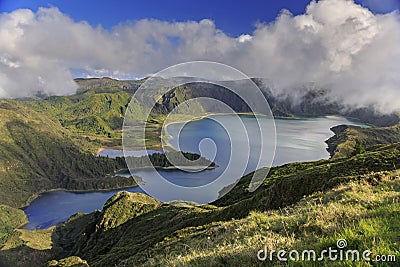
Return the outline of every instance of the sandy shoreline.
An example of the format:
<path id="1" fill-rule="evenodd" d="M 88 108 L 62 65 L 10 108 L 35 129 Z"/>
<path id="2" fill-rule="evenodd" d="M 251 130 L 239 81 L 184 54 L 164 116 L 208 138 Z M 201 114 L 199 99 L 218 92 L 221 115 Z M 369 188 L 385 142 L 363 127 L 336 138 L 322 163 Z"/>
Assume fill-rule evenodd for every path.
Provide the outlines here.
<path id="1" fill-rule="evenodd" d="M 101 147 L 97 150 L 95 155 L 97 156 L 100 152 L 108 148 L 104 146 Z"/>

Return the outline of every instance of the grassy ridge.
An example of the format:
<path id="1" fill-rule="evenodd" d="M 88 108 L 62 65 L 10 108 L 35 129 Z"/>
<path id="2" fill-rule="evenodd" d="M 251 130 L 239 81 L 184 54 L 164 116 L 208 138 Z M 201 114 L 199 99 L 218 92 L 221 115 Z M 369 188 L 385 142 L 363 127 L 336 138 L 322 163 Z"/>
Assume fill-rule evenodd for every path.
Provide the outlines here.
<path id="1" fill-rule="evenodd" d="M 389 144 L 393 143 L 400 142 L 400 125 L 398 124 L 393 126 L 385 127 L 361 128 L 361 127 L 342 125 L 336 126 L 331 129 L 336 135 L 326 141 L 329 147 L 328 150 L 332 157 L 337 157 L 350 156 L 353 152 L 357 141 L 361 142 L 365 148 L 369 148 L 373 147 L 377 145 L 385 144 Z"/>
<path id="2" fill-rule="evenodd" d="M 195 227 L 184 228 L 167 237 L 144 253 L 139 253 L 119 262 L 118 266 L 141 264 L 145 266 L 254 266 L 261 264 L 256 257 L 258 251 L 266 246 L 269 250 L 294 249 L 301 251 L 307 249 L 313 249 L 319 253 L 324 249 L 331 247 L 336 248 L 336 240 L 343 238 L 347 240 L 349 249 L 368 250 L 374 251 L 370 258 L 377 254 L 394 255 L 400 258 L 399 243 L 400 211 L 400 180 L 391 180 L 390 175 L 374 186 L 364 181 L 352 182 L 338 186 L 324 193 L 318 192 L 304 198 L 295 205 L 278 210 L 260 211 L 256 210 L 252 211 L 244 218 L 225 221 L 218 221 Z M 318 264 L 318 266 L 354 266 L 351 262 L 344 264 L 340 262 L 335 263 L 327 260 Z M 272 264 L 286 266 L 286 263 L 279 263 L 275 256 Z M 308 263 L 291 264 L 295 266 L 312 266 Z M 389 263 L 385 266 L 396 266 L 396 263 Z"/>
<path id="3" fill-rule="evenodd" d="M 276 208 L 292 204 L 300 199 L 303 195 L 308 195 L 318 190 L 323 190 L 351 180 L 361 179 L 363 174 L 371 172 L 388 171 L 394 170 L 396 166 L 400 166 L 400 159 L 398 156 L 400 153 L 400 143 L 389 145 L 383 145 L 370 150 L 363 154 L 345 158 L 341 158 L 304 163 L 290 163 L 279 167 L 275 167 L 270 170 L 267 178 L 261 186 L 265 190 L 258 190 L 253 193 L 248 192 L 248 187 L 252 176 L 244 176 L 231 191 L 213 204 L 220 206 L 239 205 L 248 207 L 243 210 L 251 208 L 262 209 L 263 207 Z M 242 209 L 236 208 L 240 211 Z"/>

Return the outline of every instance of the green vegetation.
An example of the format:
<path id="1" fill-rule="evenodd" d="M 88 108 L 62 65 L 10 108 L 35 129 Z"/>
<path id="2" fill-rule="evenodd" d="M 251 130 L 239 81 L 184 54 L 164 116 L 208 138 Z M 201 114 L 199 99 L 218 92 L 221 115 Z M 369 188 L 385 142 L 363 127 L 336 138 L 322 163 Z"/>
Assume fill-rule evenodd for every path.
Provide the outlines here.
<path id="1" fill-rule="evenodd" d="M 388 189 L 388 196 L 399 197 L 399 180 L 390 172 L 380 173 L 376 170 L 393 170 L 393 163 L 398 163 L 397 156 L 400 148 L 400 144 L 383 147 L 349 159 L 340 159 L 307 163 L 294 163 L 272 169 L 265 183 L 254 193 L 247 192 L 250 176 L 244 177 L 233 190 L 214 204 L 220 207 L 206 206 L 181 208 L 170 206 L 161 206 L 153 211 L 130 220 L 117 229 L 94 233 L 99 243 L 84 242 L 84 247 L 79 248 L 80 256 L 95 266 L 100 266 L 118 263 L 122 266 L 126 264 L 170 265 L 191 264 L 202 266 L 209 262 L 231 265 L 238 263 L 245 266 L 254 263 L 255 252 L 263 246 L 260 240 L 262 231 L 257 232 L 257 226 L 253 212 L 260 214 L 266 220 L 273 214 L 279 214 L 279 210 L 294 205 L 299 201 L 298 210 L 293 215 L 287 214 L 288 229 L 284 230 L 285 226 L 279 226 L 280 235 L 295 235 L 303 222 L 305 231 L 297 240 L 299 245 L 307 244 L 309 238 L 320 238 L 318 249 L 333 242 L 334 238 L 347 233 L 346 226 L 353 231 L 357 231 L 357 224 L 354 225 L 355 219 L 360 220 L 364 217 L 349 209 L 349 218 L 342 218 L 344 224 L 334 221 L 328 221 L 333 230 L 322 235 L 318 228 L 308 227 L 307 218 L 311 219 L 317 208 L 313 209 L 301 202 L 306 195 L 326 197 L 326 202 L 330 201 L 325 208 L 328 213 L 331 209 L 329 205 L 335 205 L 335 198 L 329 195 L 343 187 L 366 186 L 368 191 L 378 185 L 382 186 L 374 192 L 385 197 L 386 191 L 382 192 L 383 187 Z M 384 199 L 382 208 L 392 212 L 381 218 L 383 212 L 378 212 L 379 202 L 372 204 L 364 211 L 375 220 L 380 220 L 387 225 L 397 219 L 392 217 L 396 210 L 392 210 L 396 205 L 398 200 Z M 376 249 L 381 252 L 386 245 L 392 248 L 387 253 L 396 253 L 396 238 L 384 238 L 382 247 Z M 255 235 L 252 245 L 244 239 L 236 236 L 233 226 L 243 229 L 241 235 Z M 350 192 L 348 196 L 349 202 L 337 212 L 341 213 L 353 206 Z M 186 235 L 194 245 L 188 249 L 184 246 Z M 237 243 L 243 242 L 242 247 L 243 253 L 233 250 Z M 396 224 L 386 232 L 398 234 Z M 252 231 L 239 227 L 245 223 L 253 227 Z M 97 252 L 104 246 L 108 247 L 106 255 Z M 358 197 L 368 200 L 370 196 L 361 192 Z M 336 218 L 335 214 L 328 217 L 321 215 L 320 220 Z M 270 243 L 274 241 L 274 236 L 266 233 L 265 238 L 270 237 Z M 281 245 L 287 247 L 292 243 L 284 243 L 289 239 L 283 239 Z M 325 226 L 328 222 L 320 221 L 320 226 Z M 231 226 L 230 230 L 225 231 L 226 226 Z M 330 234 L 336 230 L 336 237 Z M 296 216 L 302 216 L 299 221 Z M 208 257 L 202 257 L 209 253 Z M 336 187 L 334 191 L 329 190 Z"/>
<path id="2" fill-rule="evenodd" d="M 83 93 L 89 90 L 95 90 L 99 92 L 109 92 L 122 90 L 126 92 L 132 93 L 136 91 L 139 86 L 147 79 L 135 80 L 130 80 L 126 81 L 122 80 L 117 80 L 106 77 L 102 78 L 90 78 L 86 79 L 84 78 L 80 78 L 74 79 L 79 88 L 77 93 Z"/>
<path id="3" fill-rule="evenodd" d="M 16 102 L 0 100 L 0 133 L 3 137 L 0 141 L 0 189 L 2 193 L 0 197 L 0 203 L 15 207 L 23 206 L 31 199 L 41 192 L 57 188 L 62 188 L 73 190 L 109 189 L 136 185 L 132 179 L 126 179 L 121 177 L 113 179 L 108 179 L 118 168 L 115 161 L 111 159 L 96 157 L 89 153 L 82 150 L 73 136 L 56 123 L 39 113 L 25 107 Z"/>
<path id="4" fill-rule="evenodd" d="M 118 132 L 121 128 L 126 108 L 131 99 L 131 95 L 123 91 L 101 92 L 95 91 L 92 89 L 83 93 L 72 96 L 64 96 L 50 97 L 43 100 L 24 102 L 25 105 L 30 107 L 39 112 L 42 112 L 55 121 L 59 121 L 62 126 L 76 133 L 92 136 L 108 137 L 109 138 L 122 136 Z"/>
<path id="5" fill-rule="evenodd" d="M 58 260 L 60 261 L 53 260 L 47 263 L 49 264 L 45 265 L 48 267 L 89 267 L 88 263 L 80 258 L 75 256 L 71 256 L 64 259 Z"/>
<path id="6" fill-rule="evenodd" d="M 78 140 L 84 138 L 92 145 L 88 148 L 93 154 L 99 146 L 121 146 L 121 129 L 124 115 L 134 93 L 145 80 L 131 81 L 121 81 L 107 78 L 99 79 L 76 79 L 79 89 L 77 94 L 70 96 L 56 96 L 20 102 L 24 105 L 47 116 L 66 129 L 70 130 Z M 377 114 L 372 110 L 364 109 L 342 112 L 337 112 L 343 109 L 340 105 L 326 102 L 325 95 L 327 90 L 305 89 L 303 94 L 294 106 L 292 99 L 273 96 L 269 88 L 264 88 L 262 79 L 254 79 L 255 83 L 260 85 L 261 89 L 266 97 L 275 116 L 283 117 L 304 116 L 340 115 L 363 122 L 370 123 L 377 126 L 390 126 L 398 124 L 400 120 L 398 114 L 385 115 Z M 152 110 L 149 120 L 156 123 L 151 125 L 148 134 L 147 145 L 154 149 L 160 149 L 159 133 L 166 114 L 168 114 L 181 103 L 197 97 L 209 97 L 223 101 L 237 112 L 250 112 L 249 108 L 239 97 L 223 87 L 211 84 L 199 83 L 192 83 L 172 88 L 169 80 L 158 79 L 158 84 L 161 88 L 171 88 L 166 94 L 157 96 L 157 90 L 152 91 L 153 95 L 148 99 L 159 99 Z M 200 102 L 193 102 L 187 113 L 204 114 L 211 111 L 218 112 L 215 106 L 209 107 L 205 104 Z M 142 114 L 144 105 L 150 104 L 137 101 L 134 98 L 135 103 L 130 106 L 135 114 Z M 143 149 L 139 144 L 136 149 Z M 184 104 L 180 109 L 185 109 Z"/>
<path id="7" fill-rule="evenodd" d="M 137 193 L 119 192 L 109 199 L 105 204 L 102 213 L 100 214 L 99 221 L 98 229 L 105 230 L 118 227 L 127 221 L 137 216 L 139 216 L 157 208 L 160 204 L 157 200 L 145 195 Z"/>
<path id="8" fill-rule="evenodd" d="M 58 251 L 53 247 L 52 236 L 54 229 L 54 227 L 44 230 L 38 230 L 30 231 L 19 229 L 15 230 L 10 233 L 6 243 L 0 248 L 0 266 L 24 266 L 28 267 L 33 266 L 40 266 L 50 258 L 54 258 Z"/>
<path id="9" fill-rule="evenodd" d="M 236 219 L 215 222 L 195 227 L 188 227 L 173 233 L 147 251 L 147 255 L 139 254 L 121 261 L 118 266 L 141 264 L 148 266 L 256 266 L 260 264 L 256 257 L 258 251 L 266 246 L 270 251 L 283 249 L 290 250 L 295 249 L 299 251 L 313 249 L 318 253 L 330 246 L 336 249 L 336 240 L 342 238 L 347 240 L 349 248 L 362 251 L 368 249 L 373 252 L 371 258 L 379 254 L 400 256 L 399 246 L 400 208 L 400 180 L 391 180 L 390 175 L 374 186 L 364 181 L 352 182 L 338 186 L 326 192 L 317 192 L 304 198 L 295 205 L 277 210 L 261 211 L 257 210 L 251 211 L 249 215 L 241 219 Z M 331 262 L 327 260 L 317 266 L 343 266 L 341 262 Z M 284 266 L 288 263 L 279 263 L 275 256 L 273 264 Z M 295 264 L 291 263 L 295 266 L 311 266 L 311 263 Z M 388 263 L 388 266 L 396 266 L 396 263 Z M 345 266 L 356 266 L 349 262 Z M 366 262 L 359 266 L 370 266 Z"/>
<path id="10" fill-rule="evenodd" d="M 335 135 L 326 141 L 329 147 L 328 150 L 332 157 L 344 157 L 354 155 L 355 148 L 357 152 L 362 152 L 362 147 L 366 149 L 371 148 L 377 145 L 388 144 L 400 142 L 400 124 L 387 127 L 380 127 L 364 128 L 353 126 L 341 125 L 331 128 Z"/>
<path id="11" fill-rule="evenodd" d="M 133 94 L 143 81 L 119 81 L 107 78 L 101 79 L 78 79 L 76 80 L 80 88 L 78 94 L 70 96 L 53 96 L 43 99 L 39 99 L 21 102 L 21 104 L 45 115 L 64 128 L 69 130 L 77 138 L 86 138 L 84 139 L 93 145 L 89 148 L 93 154 L 100 145 L 107 146 L 121 146 L 121 132 L 124 116 L 130 102 Z M 148 141 L 147 146 L 156 149 L 160 148 L 160 142 L 159 138 L 161 123 L 163 119 L 163 115 L 168 113 L 180 103 L 192 98 L 191 88 L 187 86 L 182 86 L 168 92 L 167 94 L 160 98 L 159 102 L 152 111 L 149 120 L 151 123 L 147 129 Z M 130 105 L 131 111 L 135 114 L 143 114 L 143 106 L 146 103 L 140 103 L 133 98 L 134 104 Z M 192 106 L 191 112 L 202 111 L 202 107 L 198 105 L 194 111 Z M 143 149 L 139 144 L 135 149 Z M 159 97 L 155 95 L 153 98 Z"/>
<path id="12" fill-rule="evenodd" d="M 154 167 L 167 168 L 176 166 L 180 166 L 207 167 L 216 167 L 216 164 L 198 154 L 186 152 L 172 151 L 174 152 L 160 153 L 154 153 L 150 155 L 146 156 L 136 157 L 129 157 L 123 158 L 119 157 L 115 158 L 118 165 L 124 168 L 129 168 L 124 164 L 128 164 L 130 168 L 139 168 Z M 173 165 L 170 160 L 175 163 Z"/>
<path id="13" fill-rule="evenodd" d="M 54 227 L 48 229 L 42 230 L 31 230 L 17 229 L 12 232 L 11 238 L 9 238 L 2 248 L 4 251 L 20 247 L 22 245 L 29 248 L 42 251 L 49 250 L 52 248 L 52 244 L 51 235 L 54 229 Z"/>
<path id="14" fill-rule="evenodd" d="M 4 205 L 0 205 L 0 247 L 5 243 L 8 238 L 10 233 L 16 228 L 28 222 L 26 216 L 23 211 L 18 209 L 14 208 Z"/>
<path id="15" fill-rule="evenodd" d="M 358 139 L 356 139 L 356 142 L 353 153 L 352 152 L 352 156 L 365 153 L 365 149 L 363 143 L 363 142 Z"/>

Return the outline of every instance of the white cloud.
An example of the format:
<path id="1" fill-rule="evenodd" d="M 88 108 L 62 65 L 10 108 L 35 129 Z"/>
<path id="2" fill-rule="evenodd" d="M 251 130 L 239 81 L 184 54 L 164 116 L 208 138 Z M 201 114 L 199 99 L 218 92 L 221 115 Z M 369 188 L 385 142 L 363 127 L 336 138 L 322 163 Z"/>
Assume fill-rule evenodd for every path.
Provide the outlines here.
<path id="1" fill-rule="evenodd" d="M 248 34 L 242 34 L 244 35 L 240 35 L 237 39 L 240 43 L 243 43 L 251 40 L 252 38 L 252 36 Z"/>
<path id="2" fill-rule="evenodd" d="M 234 66 L 251 76 L 265 77 L 272 81 L 276 90 L 289 92 L 301 84 L 313 82 L 331 89 L 330 99 L 340 101 L 350 106 L 359 107 L 373 105 L 378 111 L 387 112 L 400 109 L 400 73 L 400 16 L 398 12 L 381 15 L 374 15 L 367 9 L 346 0 L 322 0 L 318 2 L 311 2 L 304 15 L 294 16 L 284 10 L 274 23 L 266 24 L 258 24 L 254 32 L 234 38 L 217 29 L 211 20 L 179 22 L 167 22 L 155 20 L 144 20 L 118 25 L 111 30 L 105 30 L 100 27 L 93 27 L 87 23 L 74 21 L 55 8 L 41 8 L 35 13 L 29 10 L 17 10 L 11 13 L 0 14 L 0 97 L 15 97 L 28 95 L 40 91 L 51 94 L 69 94 L 74 92 L 76 86 L 72 80 L 71 70 L 80 70 L 89 76 L 100 75 L 118 77 L 138 76 L 156 72 L 173 64 L 194 60 L 208 60 L 217 61 Z"/>

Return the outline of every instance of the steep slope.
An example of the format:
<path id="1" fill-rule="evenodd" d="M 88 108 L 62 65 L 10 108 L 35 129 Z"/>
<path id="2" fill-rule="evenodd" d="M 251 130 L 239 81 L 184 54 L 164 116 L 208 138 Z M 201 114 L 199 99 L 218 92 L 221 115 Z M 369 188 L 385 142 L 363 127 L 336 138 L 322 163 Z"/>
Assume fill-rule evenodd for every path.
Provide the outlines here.
<path id="1" fill-rule="evenodd" d="M 348 249 L 356 249 L 360 251 L 368 250 L 372 251 L 371 260 L 378 254 L 400 256 L 399 244 L 400 206 L 398 202 L 400 198 L 400 179 L 392 179 L 391 174 L 385 174 L 377 184 L 371 184 L 364 180 L 355 182 L 345 183 L 323 193 L 318 192 L 303 198 L 296 204 L 279 210 L 253 211 L 247 216 L 241 219 L 218 221 L 195 227 L 187 227 L 175 232 L 143 253 L 138 253 L 118 262 L 117 266 L 131 265 L 152 266 L 257 266 L 263 263 L 257 260 L 258 251 L 267 247 L 268 251 L 285 249 L 286 251 L 295 250 L 300 251 L 312 249 L 316 251 L 318 258 L 322 250 L 329 247 L 336 248 L 337 239 L 346 239 Z M 326 257 L 324 262 L 318 262 L 318 266 L 344 266 L 343 262 L 331 262 Z M 275 252 L 272 264 L 286 267 L 288 263 L 277 261 Z M 395 262 L 388 262 L 378 266 L 397 266 Z M 312 266 L 312 262 L 296 263 L 300 266 Z M 349 261 L 348 266 L 355 264 Z M 270 264 L 268 258 L 265 263 Z"/>
<path id="2" fill-rule="evenodd" d="M 36 101 L 27 101 L 23 103 L 37 111 L 45 114 L 49 117 L 58 122 L 64 127 L 79 133 L 85 133 L 109 137 L 115 137 L 116 133 L 114 131 L 122 128 L 123 119 L 127 106 L 131 99 L 131 94 L 120 90 L 110 90 L 103 88 L 98 90 L 91 89 L 79 94 L 71 96 L 65 96 L 49 97 L 45 99 Z"/>
<path id="3" fill-rule="evenodd" d="M 98 158 L 87 152 L 82 151 L 81 147 L 76 144 L 85 140 L 74 140 L 72 135 L 53 121 L 39 113 L 25 107 L 14 101 L 0 100 L 0 132 L 2 137 L 0 141 L 0 189 L 2 193 L 0 197 L 0 203 L 16 207 L 22 206 L 34 195 L 44 191 L 56 188 L 77 189 L 86 189 L 107 188 L 132 185 L 132 181 L 128 179 L 106 179 L 107 175 L 113 173 L 116 168 L 116 164 L 114 160 L 103 158 Z"/>

